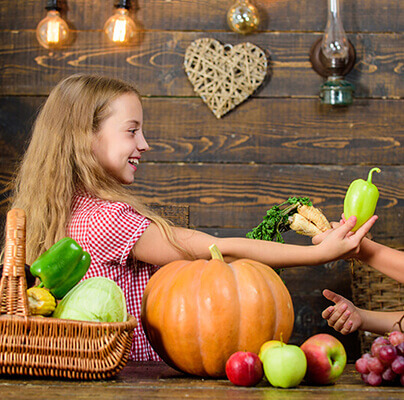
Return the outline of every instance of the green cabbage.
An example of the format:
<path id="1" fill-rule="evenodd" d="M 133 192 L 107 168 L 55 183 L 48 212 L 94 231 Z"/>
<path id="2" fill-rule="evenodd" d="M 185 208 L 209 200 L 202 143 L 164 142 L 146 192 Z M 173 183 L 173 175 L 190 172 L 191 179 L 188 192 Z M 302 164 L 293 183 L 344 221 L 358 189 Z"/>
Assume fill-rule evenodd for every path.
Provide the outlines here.
<path id="1" fill-rule="evenodd" d="M 85 321 L 114 322 L 122 322 L 127 320 L 127 312 L 125 299 L 122 290 L 115 282 L 110 279 L 102 277 L 94 277 L 83 281 L 71 289 L 58 304 L 52 316 L 56 318 L 80 320 Z"/>

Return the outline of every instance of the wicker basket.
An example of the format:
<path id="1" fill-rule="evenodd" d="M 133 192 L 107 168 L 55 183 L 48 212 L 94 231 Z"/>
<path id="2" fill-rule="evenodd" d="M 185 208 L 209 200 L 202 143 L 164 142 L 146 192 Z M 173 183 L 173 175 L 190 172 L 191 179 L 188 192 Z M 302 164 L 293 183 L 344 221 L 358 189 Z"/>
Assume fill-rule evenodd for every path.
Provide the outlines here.
<path id="1" fill-rule="evenodd" d="M 102 379 L 112 377 L 124 367 L 128 359 L 132 342 L 133 330 L 137 324 L 137 320 L 131 316 L 127 322 L 113 323 L 85 322 L 52 318 L 29 316 L 24 265 L 25 261 L 25 214 L 23 210 L 15 209 L 9 212 L 7 216 L 6 239 L 3 274 L 0 285 L 0 374 L 60 377 L 74 379 Z"/>
<path id="2" fill-rule="evenodd" d="M 353 269 L 352 288 L 353 301 L 356 306 L 369 310 L 378 311 L 403 311 L 404 315 L 404 294 L 403 285 L 379 272 L 370 266 L 355 262 Z M 364 332 L 359 332 L 359 336 L 362 353 L 369 352 L 373 341 L 378 335 L 366 331 Z"/>

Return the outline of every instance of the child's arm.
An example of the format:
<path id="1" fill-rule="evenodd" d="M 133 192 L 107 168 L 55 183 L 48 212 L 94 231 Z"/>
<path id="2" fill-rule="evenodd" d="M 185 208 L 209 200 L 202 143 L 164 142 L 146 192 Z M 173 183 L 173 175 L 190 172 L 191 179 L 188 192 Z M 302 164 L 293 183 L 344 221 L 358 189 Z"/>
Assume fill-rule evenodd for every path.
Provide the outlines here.
<path id="1" fill-rule="evenodd" d="M 356 258 L 369 265 L 386 275 L 396 280 L 401 283 L 404 283 L 404 252 L 388 247 L 365 238 L 360 245 L 360 250 Z"/>
<path id="2" fill-rule="evenodd" d="M 323 295 L 329 300 L 333 301 L 335 305 L 329 307 L 322 312 L 322 317 L 327 320 L 329 326 L 333 327 L 337 331 L 345 335 L 358 330 L 362 330 L 372 332 L 381 335 L 383 335 L 393 330 L 399 330 L 399 326 L 397 323 L 404 314 L 404 311 L 400 312 L 389 312 L 371 311 L 358 308 L 350 301 L 338 294 L 326 289 L 323 291 Z"/>
<path id="3" fill-rule="evenodd" d="M 300 246 L 243 238 L 217 238 L 195 230 L 180 228 L 172 228 L 177 243 L 187 250 L 197 258 L 210 259 L 209 246 L 215 243 L 223 255 L 226 261 L 243 258 L 249 258 L 263 263 L 275 268 L 305 265 L 320 265 L 329 261 L 345 257 L 351 257 L 358 252 L 360 243 L 375 221 L 370 220 L 354 234 L 349 233 L 355 224 L 356 218 L 352 216 L 346 223 L 331 232 L 318 246 Z M 184 254 L 170 244 L 163 236 L 156 224 L 151 223 L 134 246 L 135 257 L 140 260 L 152 264 L 163 265 L 171 261 L 185 258 Z"/>
<path id="4" fill-rule="evenodd" d="M 370 265 L 382 273 L 396 280 L 401 283 L 404 283 L 404 252 L 375 242 L 369 239 L 365 238 L 361 242 L 359 251 L 354 257 L 366 264 Z M 329 230 L 312 238 L 313 244 L 320 244 L 333 230 Z M 338 227 L 346 223 L 343 215 L 340 223 L 332 223 L 332 227 Z M 371 218 L 378 218 L 374 216 Z"/>

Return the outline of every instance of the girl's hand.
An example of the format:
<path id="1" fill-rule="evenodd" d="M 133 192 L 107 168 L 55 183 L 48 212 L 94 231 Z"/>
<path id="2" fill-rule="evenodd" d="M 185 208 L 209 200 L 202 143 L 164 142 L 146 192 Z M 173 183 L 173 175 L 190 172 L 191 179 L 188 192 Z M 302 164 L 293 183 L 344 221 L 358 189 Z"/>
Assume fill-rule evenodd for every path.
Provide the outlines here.
<path id="1" fill-rule="evenodd" d="M 312 240 L 313 244 L 317 244 L 324 249 L 323 250 L 329 260 L 344 258 L 351 258 L 356 256 L 359 254 L 361 241 L 369 231 L 378 218 L 376 215 L 372 217 L 355 232 L 351 232 L 356 223 L 356 217 L 352 216 L 347 220 L 343 220 L 339 223 L 331 223 L 332 228 L 321 234 L 315 236 Z"/>
<path id="2" fill-rule="evenodd" d="M 312 243 L 316 245 L 321 243 L 333 230 L 339 227 L 342 223 L 332 222 L 330 222 L 331 225 L 333 229 L 329 229 L 324 232 L 313 237 L 312 238 Z"/>
<path id="3" fill-rule="evenodd" d="M 353 303 L 342 296 L 327 289 L 324 289 L 323 294 L 328 300 L 333 301 L 335 305 L 329 307 L 322 312 L 322 317 L 327 320 L 328 325 L 344 335 L 351 333 L 360 328 L 363 322 L 358 308 Z"/>

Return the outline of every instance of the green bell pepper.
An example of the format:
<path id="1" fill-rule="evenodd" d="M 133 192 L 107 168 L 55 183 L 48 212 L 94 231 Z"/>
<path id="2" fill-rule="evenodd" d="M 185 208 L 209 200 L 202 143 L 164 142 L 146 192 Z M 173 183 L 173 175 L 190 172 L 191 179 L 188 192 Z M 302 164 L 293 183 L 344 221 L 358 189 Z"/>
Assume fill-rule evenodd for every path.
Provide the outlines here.
<path id="1" fill-rule="evenodd" d="M 82 249 L 80 245 L 71 238 L 65 237 L 56 243 L 39 257 L 30 267 L 30 271 L 33 276 L 38 277 L 41 281 L 40 287 L 45 287 L 54 295 L 56 299 L 60 299 L 64 297 L 70 289 L 74 287 L 84 276 L 90 266 L 91 260 L 90 254 Z"/>
<path id="2" fill-rule="evenodd" d="M 376 186 L 372 182 L 372 175 L 375 170 L 378 174 L 381 172 L 379 168 L 372 168 L 369 172 L 367 181 L 360 179 L 354 180 L 350 185 L 347 191 L 344 201 L 344 215 L 346 219 L 352 216 L 357 216 L 357 221 L 353 231 L 355 231 L 361 227 L 368 219 L 374 215 L 379 196 L 379 192 Z"/>

